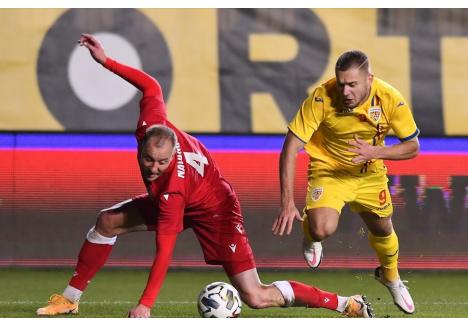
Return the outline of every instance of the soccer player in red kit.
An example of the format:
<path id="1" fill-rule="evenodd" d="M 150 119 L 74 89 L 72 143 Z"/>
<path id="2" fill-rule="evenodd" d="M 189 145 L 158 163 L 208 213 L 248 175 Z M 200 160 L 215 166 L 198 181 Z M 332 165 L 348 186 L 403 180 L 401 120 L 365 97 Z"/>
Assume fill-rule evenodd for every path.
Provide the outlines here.
<path id="1" fill-rule="evenodd" d="M 150 317 L 150 311 L 158 295 L 169 266 L 178 233 L 187 228 L 193 229 L 201 245 L 206 263 L 223 266 L 233 286 L 239 291 L 241 298 L 249 307 L 256 308 L 302 306 L 314 308 L 319 307 L 338 311 L 349 317 L 372 317 L 371 307 L 360 294 L 345 298 L 296 281 L 278 281 L 268 285 L 262 284 L 257 273 L 253 254 L 243 224 L 240 206 L 236 195 L 231 186 L 222 176 L 206 148 L 198 140 L 175 127 L 167 119 L 165 105 L 160 85 L 154 78 L 139 70 L 121 64 L 107 57 L 99 41 L 89 34 L 82 34 L 78 43 L 88 48 L 94 60 L 135 86 L 143 93 L 140 103 L 140 113 L 136 133 L 138 144 L 138 162 L 147 193 L 103 210 L 98 216 L 96 224 L 89 232 L 79 254 L 77 265 L 69 284 L 61 295 L 57 294 L 52 295 L 48 305 L 37 310 L 37 315 L 50 315 L 77 313 L 80 297 L 90 281 L 105 263 L 118 235 L 138 231 L 154 230 L 156 241 L 156 254 L 146 286 L 137 305 L 130 310 L 129 317 Z"/>

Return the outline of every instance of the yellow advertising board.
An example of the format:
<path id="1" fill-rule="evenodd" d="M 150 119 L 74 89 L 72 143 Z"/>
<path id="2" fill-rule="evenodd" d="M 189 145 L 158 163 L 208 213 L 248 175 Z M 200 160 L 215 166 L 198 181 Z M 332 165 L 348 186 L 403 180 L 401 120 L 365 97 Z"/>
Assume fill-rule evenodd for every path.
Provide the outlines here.
<path id="1" fill-rule="evenodd" d="M 459 101 L 468 85 L 468 65 L 463 55 L 468 49 L 466 37 L 440 37 L 440 52 L 422 54 L 432 78 L 425 77 L 417 46 L 421 37 L 392 31 L 391 25 L 382 18 L 389 14 L 384 9 L 45 9 L 0 9 L 0 35 L 4 43 L 0 55 L 0 95 L 2 99 L 0 110 L 0 130 L 55 131 L 133 131 L 138 111 L 138 96 L 131 86 L 117 80 L 116 76 L 98 76 L 102 68 L 92 62 L 84 49 L 77 46 L 76 41 L 82 31 L 98 35 L 111 56 L 127 64 L 133 64 L 158 78 L 165 89 L 170 119 L 182 129 L 190 132 L 285 133 L 287 123 L 311 90 L 334 75 L 334 62 L 342 52 L 351 49 L 360 49 L 369 55 L 374 74 L 396 87 L 415 108 L 415 117 L 423 135 L 467 135 L 468 110 Z M 428 78 L 432 84 L 424 83 Z"/>

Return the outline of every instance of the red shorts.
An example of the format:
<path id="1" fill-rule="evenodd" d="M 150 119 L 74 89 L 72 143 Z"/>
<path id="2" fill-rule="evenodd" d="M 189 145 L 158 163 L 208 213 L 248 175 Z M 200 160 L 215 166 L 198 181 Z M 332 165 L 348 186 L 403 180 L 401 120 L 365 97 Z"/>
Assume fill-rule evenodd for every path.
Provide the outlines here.
<path id="1" fill-rule="evenodd" d="M 216 212 L 210 212 L 205 215 L 185 216 L 183 225 L 184 229 L 188 228 L 192 228 L 202 248 L 204 256 L 205 262 L 212 265 L 222 265 L 228 275 L 232 276 L 256 267 L 252 250 L 250 246 L 248 238 L 243 225 L 243 218 L 241 214 L 239 204 L 233 200 L 232 205 L 224 203 L 223 208 Z M 133 198 L 132 201 L 139 210 L 149 230 L 156 230 L 156 221 L 158 214 L 158 206 L 146 195 L 141 195 Z"/>

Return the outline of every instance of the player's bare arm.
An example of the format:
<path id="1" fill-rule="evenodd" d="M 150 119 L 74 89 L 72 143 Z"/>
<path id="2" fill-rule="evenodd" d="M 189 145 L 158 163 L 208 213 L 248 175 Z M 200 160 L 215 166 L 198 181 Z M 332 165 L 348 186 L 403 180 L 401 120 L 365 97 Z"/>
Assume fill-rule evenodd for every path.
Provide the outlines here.
<path id="1" fill-rule="evenodd" d="M 78 42 L 80 46 L 84 46 L 89 49 L 91 55 L 95 61 L 101 64 L 104 64 L 107 58 L 104 49 L 99 41 L 93 36 L 92 35 L 83 33 L 78 41 Z"/>
<path id="2" fill-rule="evenodd" d="M 402 143 L 390 146 L 373 146 L 369 144 L 355 135 L 355 139 L 350 141 L 349 144 L 354 147 L 349 147 L 349 151 L 357 154 L 357 156 L 352 159 L 352 162 L 358 164 L 375 159 L 394 160 L 404 160 L 416 157 L 419 151 L 419 142 L 417 137 Z"/>
<path id="3" fill-rule="evenodd" d="M 275 220 L 272 228 L 273 234 L 282 236 L 285 232 L 288 236 L 291 232 L 294 219 L 301 221 L 304 220 L 295 205 L 294 198 L 294 180 L 296 167 L 297 153 L 304 147 L 304 142 L 295 136 L 292 132 L 288 132 L 280 156 L 280 176 L 281 198 L 281 206 L 279 215 Z"/>

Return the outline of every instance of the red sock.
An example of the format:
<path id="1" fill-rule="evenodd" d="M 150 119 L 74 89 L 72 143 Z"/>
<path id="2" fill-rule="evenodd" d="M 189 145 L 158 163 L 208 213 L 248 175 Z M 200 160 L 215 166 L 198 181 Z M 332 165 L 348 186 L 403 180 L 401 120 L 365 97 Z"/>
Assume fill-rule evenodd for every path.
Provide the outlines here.
<path id="1" fill-rule="evenodd" d="M 113 245 L 104 244 L 100 244 L 92 243 L 87 240 L 86 239 L 80 251 L 76 268 L 72 278 L 68 284 L 82 291 L 84 291 L 89 283 L 93 277 L 101 268 L 105 263 L 112 249 Z"/>
<path id="2" fill-rule="evenodd" d="M 332 310 L 336 310 L 338 305 L 338 301 L 337 294 L 324 291 L 318 288 L 294 281 L 289 281 L 290 284 L 293 290 L 295 299 L 294 306 L 303 306 L 313 308 L 326 308 Z"/>

